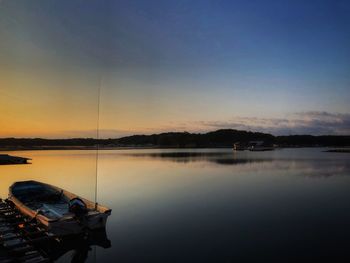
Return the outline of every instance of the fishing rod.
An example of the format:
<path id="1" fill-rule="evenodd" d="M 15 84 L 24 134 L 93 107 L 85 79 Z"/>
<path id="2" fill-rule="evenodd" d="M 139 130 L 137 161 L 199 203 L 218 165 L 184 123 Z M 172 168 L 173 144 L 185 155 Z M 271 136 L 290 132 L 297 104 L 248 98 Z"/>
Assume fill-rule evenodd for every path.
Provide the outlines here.
<path id="1" fill-rule="evenodd" d="M 99 135 L 100 115 L 100 97 L 102 82 L 102 78 L 101 76 L 100 84 L 98 88 L 97 105 L 97 116 L 96 133 L 96 137 L 97 141 L 96 148 L 96 161 L 95 184 L 95 209 L 97 209 L 97 204 L 98 206 L 97 200 L 98 182 L 98 169 L 99 151 L 99 139 L 100 133 Z"/>

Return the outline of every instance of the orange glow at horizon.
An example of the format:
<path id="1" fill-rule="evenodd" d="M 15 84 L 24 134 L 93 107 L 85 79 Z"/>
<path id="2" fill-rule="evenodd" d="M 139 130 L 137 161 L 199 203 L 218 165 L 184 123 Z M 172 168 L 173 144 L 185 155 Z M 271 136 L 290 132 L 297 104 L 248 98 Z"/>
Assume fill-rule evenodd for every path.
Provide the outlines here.
<path id="1" fill-rule="evenodd" d="M 63 138 L 96 137 L 98 104 L 97 94 L 100 83 L 100 76 L 90 70 L 71 71 L 67 70 L 55 71 L 51 69 L 20 70 L 14 71 L 0 69 L 0 73 L 5 76 L 0 83 L 0 110 L 1 114 L 0 123 L 0 138 L 13 137 L 22 137 Z M 141 83 L 121 84 L 116 80 L 112 78 L 102 89 L 100 104 L 100 131 L 101 138 L 115 138 L 128 135 L 143 133 L 154 133 L 170 131 L 193 131 L 197 128 L 194 120 L 199 117 L 198 112 L 191 112 L 192 105 L 188 102 L 193 98 L 182 98 L 177 94 L 150 93 L 151 88 L 146 86 L 143 91 Z M 207 102 L 204 95 L 196 106 L 205 109 Z M 120 89 L 114 87 L 120 85 Z"/>

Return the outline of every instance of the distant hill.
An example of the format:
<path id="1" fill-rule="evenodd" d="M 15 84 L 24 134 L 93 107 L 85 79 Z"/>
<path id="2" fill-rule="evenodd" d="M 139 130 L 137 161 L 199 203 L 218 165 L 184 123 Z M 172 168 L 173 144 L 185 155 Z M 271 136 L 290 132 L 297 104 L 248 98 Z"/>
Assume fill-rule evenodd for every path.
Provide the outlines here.
<path id="1" fill-rule="evenodd" d="M 218 130 L 213 132 L 209 132 L 204 134 L 183 132 L 175 132 L 157 134 L 149 135 L 137 135 L 125 137 L 118 139 L 118 144 L 123 145 L 153 145 L 161 147 L 232 147 L 234 142 L 240 141 L 263 140 L 273 142 L 275 137 L 269 134 L 235 130 L 229 129 L 224 130 Z"/>
<path id="2" fill-rule="evenodd" d="M 283 147 L 314 146 L 350 146 L 350 136 L 322 136 L 302 135 L 280 136 L 274 136 L 270 134 L 230 129 L 224 129 L 206 133 L 173 132 L 148 135 L 136 135 L 124 137 L 116 139 L 101 139 L 99 140 L 91 138 L 60 139 L 20 138 L 6 138 L 0 139 L 0 149 L 44 149 L 48 148 L 52 149 L 71 148 L 90 148 L 94 147 L 98 144 L 102 147 L 159 147 L 163 148 L 168 147 L 185 148 L 210 147 L 208 148 L 219 147 L 232 147 L 234 142 L 247 142 L 255 140 L 262 140 L 269 143 L 273 143 Z"/>

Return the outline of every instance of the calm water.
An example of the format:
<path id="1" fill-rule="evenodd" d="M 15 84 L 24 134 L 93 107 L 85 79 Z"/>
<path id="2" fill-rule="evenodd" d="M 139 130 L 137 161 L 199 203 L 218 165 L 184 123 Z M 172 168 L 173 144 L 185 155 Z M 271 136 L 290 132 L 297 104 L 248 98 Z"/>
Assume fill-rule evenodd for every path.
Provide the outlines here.
<path id="1" fill-rule="evenodd" d="M 326 261 L 331 262 L 350 262 L 350 154 L 326 153 L 321 149 L 286 149 L 269 152 L 241 152 L 233 153 L 230 149 L 187 150 L 128 150 L 100 151 L 98 171 L 98 201 L 112 208 L 113 212 L 108 222 L 107 235 L 111 242 L 111 248 L 91 247 L 87 262 L 279 262 L 308 260 L 312 262 Z M 95 179 L 95 153 L 91 151 L 24 151 L 11 154 L 33 158 L 33 165 L 0 166 L 0 195 L 6 198 L 8 185 L 17 180 L 34 179 L 54 184 L 90 199 L 94 199 Z M 73 253 L 68 252 L 61 258 L 61 262 L 68 261 Z"/>

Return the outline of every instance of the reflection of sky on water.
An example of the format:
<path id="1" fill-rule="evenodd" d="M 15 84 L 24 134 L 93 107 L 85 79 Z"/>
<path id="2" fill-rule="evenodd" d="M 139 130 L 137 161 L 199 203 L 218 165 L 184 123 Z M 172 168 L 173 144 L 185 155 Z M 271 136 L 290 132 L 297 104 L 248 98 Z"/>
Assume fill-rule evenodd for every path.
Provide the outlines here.
<path id="1" fill-rule="evenodd" d="M 115 211 L 120 212 L 112 220 L 119 228 L 111 229 L 111 234 L 115 237 L 113 245 L 118 251 L 118 259 L 128 262 L 137 262 L 146 258 L 153 262 L 169 261 L 174 262 L 259 262 L 263 259 L 267 262 L 286 262 L 285 255 L 295 262 L 302 258 L 307 260 L 332 259 L 344 257 L 346 246 L 350 244 L 348 236 L 350 232 L 347 222 L 350 218 L 350 195 L 348 190 L 350 186 L 349 175 L 348 155 L 323 153 L 320 149 L 288 149 L 271 152 L 242 152 L 234 153 L 229 149 L 196 150 L 150 150 L 118 152 L 118 158 L 112 152 L 103 152 L 101 167 L 107 167 L 103 176 L 110 177 L 118 168 L 119 179 L 114 187 L 103 185 L 108 193 L 108 187 L 115 190 Z M 107 194 L 101 198 L 108 199 Z M 111 255 L 115 252 L 105 251 Z"/>
<path id="2" fill-rule="evenodd" d="M 198 151 L 188 151 L 179 150 L 171 151 L 167 150 L 163 152 L 132 152 L 122 153 L 120 154 L 129 157 L 150 158 L 181 163 L 198 162 L 209 162 L 221 165 L 240 165 L 240 169 L 244 169 L 245 164 L 246 168 L 252 170 L 261 168 L 262 163 L 264 163 L 264 168 L 271 168 L 290 171 L 293 174 L 297 174 L 304 176 L 327 177 L 341 175 L 350 175 L 350 155 L 346 156 L 342 153 L 341 153 L 336 156 L 329 155 L 325 158 L 327 154 L 317 149 L 313 150 L 316 155 L 315 159 L 311 158 L 307 155 L 295 156 L 290 156 L 289 158 L 285 155 L 277 157 L 269 152 L 268 153 L 264 152 L 254 153 L 248 152 L 234 152 L 231 150 L 224 149 L 220 151 L 207 150 L 202 152 Z M 281 149 L 277 152 L 281 153 Z M 340 154 L 342 158 L 339 158 Z"/>
<path id="3" fill-rule="evenodd" d="M 107 232 L 113 248 L 108 249 L 96 248 L 96 262 L 260 262 L 262 258 L 267 262 L 284 262 L 284 255 L 290 255 L 297 263 L 301 258 L 314 262 L 324 258 L 331 261 L 338 257 L 349 258 L 345 252 L 350 244 L 350 229 L 348 225 L 350 218 L 350 154 L 325 153 L 320 149 L 286 149 L 269 152 L 234 152 L 230 149 L 178 149 L 149 150 L 102 150 L 99 155 L 98 178 L 98 201 L 112 208 L 112 216 L 108 219 Z M 54 184 L 93 200 L 95 184 L 95 168 L 96 157 L 94 151 L 27 151 L 14 154 L 33 158 L 33 164 L 17 166 L 0 166 L 1 190 L 2 197 L 7 194 L 8 187 L 13 181 L 34 179 Z M 90 250 L 88 262 L 94 262 L 94 254 Z"/>

